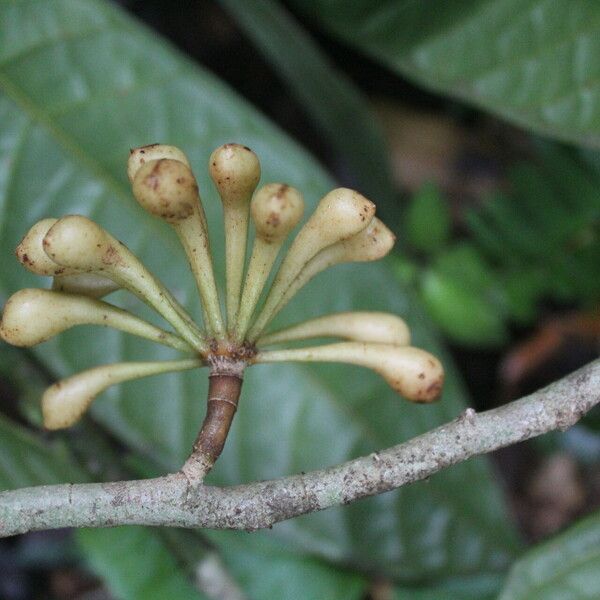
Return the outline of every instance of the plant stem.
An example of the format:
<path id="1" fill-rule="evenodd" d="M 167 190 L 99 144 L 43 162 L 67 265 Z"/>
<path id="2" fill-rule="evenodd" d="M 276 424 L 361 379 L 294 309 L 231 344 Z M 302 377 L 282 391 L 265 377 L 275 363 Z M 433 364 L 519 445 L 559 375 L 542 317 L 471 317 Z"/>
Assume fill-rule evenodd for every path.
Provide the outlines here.
<path id="1" fill-rule="evenodd" d="M 269 275 L 274 262 L 281 247 L 281 243 L 270 243 L 256 237 L 249 264 L 238 314 L 234 329 L 234 338 L 237 343 L 241 342 L 247 331 L 251 318 Z"/>
<path id="2" fill-rule="evenodd" d="M 192 484 L 199 485 L 210 471 L 223 450 L 237 408 L 242 386 L 245 363 L 238 361 L 220 358 L 212 365 L 209 382 L 206 414 L 201 428 L 194 444 L 191 454 L 180 470 Z"/>
<path id="3" fill-rule="evenodd" d="M 236 322 L 239 306 L 243 277 L 246 253 L 247 236 L 249 217 L 249 205 L 227 207 L 224 211 L 224 221 L 226 260 L 226 308 L 228 329 L 232 330 Z"/>
<path id="4" fill-rule="evenodd" d="M 210 333 L 220 339 L 224 336 L 224 327 L 221 312 L 218 293 L 214 273 L 207 228 L 205 224 L 206 218 L 199 206 L 196 213 L 188 219 L 172 224 L 184 249 L 199 291 L 206 320 L 205 326 Z"/>

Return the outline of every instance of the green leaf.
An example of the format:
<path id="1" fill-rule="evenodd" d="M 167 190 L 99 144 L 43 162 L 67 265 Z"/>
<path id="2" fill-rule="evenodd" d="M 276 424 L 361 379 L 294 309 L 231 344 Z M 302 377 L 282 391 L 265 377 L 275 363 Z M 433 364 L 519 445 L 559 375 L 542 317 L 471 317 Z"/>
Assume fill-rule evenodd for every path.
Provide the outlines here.
<path id="1" fill-rule="evenodd" d="M 502 580 L 498 575 L 488 576 L 490 575 L 478 576 L 476 575 L 468 578 L 453 579 L 432 587 L 424 586 L 419 588 L 415 587 L 399 587 L 395 588 L 394 600 L 437 600 L 449 598 L 453 600 L 491 600 L 497 597 L 497 593 L 502 584 Z"/>
<path id="2" fill-rule="evenodd" d="M 458 343 L 470 346 L 493 346 L 501 344 L 506 340 L 507 332 L 499 306 L 495 305 L 486 297 L 483 290 L 476 288 L 470 287 L 465 279 L 458 277 L 451 277 L 439 269 L 431 268 L 423 273 L 421 280 L 421 296 L 430 315 L 448 336 Z"/>
<path id="3" fill-rule="evenodd" d="M 506 300 L 507 310 L 515 321 L 522 323 L 527 323 L 533 321 L 537 314 L 537 304 L 545 289 L 544 276 L 534 269 L 524 269 L 519 271 L 508 272 L 504 275 L 503 284 Z"/>
<path id="4" fill-rule="evenodd" d="M 347 77 L 331 63 L 311 38 L 284 8 L 274 1 L 248 2 L 241 0 L 220 0 L 253 42 L 265 56 L 319 128 L 336 154 L 347 161 L 350 179 L 361 192 L 372 198 L 388 211 L 396 205 L 398 195 L 391 174 L 386 143 L 367 100 Z"/>
<path id="5" fill-rule="evenodd" d="M 0 415 L 0 490 L 5 490 L 40 485 L 69 482 L 78 482 L 85 481 L 86 477 L 82 469 L 75 463 L 64 445 L 57 440 L 51 443 L 45 443 L 35 435 L 16 423 Z"/>
<path id="6" fill-rule="evenodd" d="M 544 298 L 577 304 L 587 307 L 597 304 L 600 293 L 600 287 L 596 274 L 600 251 L 600 241 L 597 234 L 600 215 L 600 197 L 598 190 L 600 179 L 572 153 L 553 144 L 542 144 L 537 164 L 519 165 L 509 173 L 512 194 L 492 197 L 479 209 L 469 211 L 465 216 L 473 242 L 495 267 L 495 276 L 503 290 L 506 311 L 518 321 L 525 322 L 535 317 L 538 301 Z"/>
<path id="7" fill-rule="evenodd" d="M 110 529 L 84 529 L 77 531 L 77 541 L 84 552 L 92 571 L 104 581 L 113 595 L 120 600 L 188 600 L 206 598 L 196 590 L 176 562 L 157 530 L 140 527 L 118 527 Z"/>
<path id="8" fill-rule="evenodd" d="M 575 600 L 600 597 L 600 512 L 581 521 L 564 533 L 551 540 L 532 549 L 514 564 L 499 600 L 556 600 Z"/>
<path id="9" fill-rule="evenodd" d="M 362 577 L 333 567 L 313 558 L 299 556 L 268 536 L 261 534 L 248 536 L 244 539 L 234 532 L 220 531 L 218 532 L 207 532 L 209 539 L 221 547 L 224 560 L 230 571 L 240 583 L 247 594 L 254 600 L 270 600 L 274 598 L 285 598 L 291 600 L 359 600 L 364 597 L 367 581 Z"/>
<path id="10" fill-rule="evenodd" d="M 416 82 L 434 91 L 453 96 L 490 111 L 527 128 L 561 139 L 596 146 L 600 143 L 600 7 L 597 3 L 581 0 L 451 0 L 444 2 L 429 2 L 370 0 L 347 2 L 343 0 L 296 0 L 292 3 L 302 12 L 348 43 Z"/>
<path id="11" fill-rule="evenodd" d="M 261 158 L 264 181 L 286 181 L 303 191 L 309 210 L 334 184 L 308 155 L 213 76 L 184 59 L 157 36 L 146 31 L 109 3 L 68 0 L 0 0 L 0 121 L 4 124 L 0 134 L 0 255 L 8 258 L 25 230 L 38 218 L 69 213 L 86 213 L 121 239 L 198 315 L 195 287 L 172 230 L 143 212 L 133 200 L 124 174 L 128 148 L 156 141 L 173 143 L 185 149 L 197 174 L 211 230 L 211 240 L 221 281 L 223 249 L 220 203 L 205 170 L 210 151 L 220 143 L 235 140 L 252 147 Z M 399 442 L 455 417 L 464 409 L 464 391 L 448 356 L 443 353 L 411 293 L 397 284 L 387 264 L 341 266 L 307 287 L 280 317 L 279 325 L 332 311 L 356 308 L 390 311 L 405 316 L 413 328 L 416 343 L 441 355 L 448 372 L 445 398 L 435 406 L 416 406 L 401 401 L 379 378 L 363 370 L 344 366 L 258 366 L 247 373 L 239 410 L 224 452 L 211 477 L 214 483 L 231 484 L 280 476 L 332 464 Z M 296 550 L 315 553 L 330 560 L 413 580 L 481 570 L 498 571 L 505 567 L 515 549 L 515 534 L 484 458 L 470 461 L 404 490 L 278 525 L 272 534 Z M 179 468 L 188 453 L 201 420 L 206 391 L 206 372 L 198 371 L 183 375 L 155 377 L 114 388 L 95 401 L 94 416 L 120 439 L 161 463 L 165 471 Z M 112 331 L 74 329 L 35 349 L 40 360 L 61 377 L 95 364 L 132 359 L 170 357 L 172 352 Z M 41 281 L 14 263 L 0 274 L 0 297 Z M 120 293 L 114 301 L 137 312 L 140 303 Z"/>
<path id="12" fill-rule="evenodd" d="M 43 424 L 39 399 L 44 390 L 49 384 L 48 380 L 33 361 L 31 355 L 27 350 L 10 346 L 3 343 L 0 346 L 0 378 L 3 379 L 8 388 L 5 410 L 8 416 L 16 416 L 23 417 L 29 422 L 39 427 Z"/>
<path id="13" fill-rule="evenodd" d="M 38 485 L 85 481 L 87 477 L 83 470 L 75 461 L 62 439 L 45 440 L 39 435 L 0 413 L 0 491 Z M 24 359 L 23 351 L 0 343 L 0 385 L 5 403 L 13 402 L 20 410 L 25 405 L 30 413 L 30 402 L 35 394 L 39 401 L 39 394 L 44 385 L 39 373 L 30 362 Z"/>
<path id="14" fill-rule="evenodd" d="M 451 225 L 451 218 L 448 205 L 435 184 L 427 183 L 414 195 L 407 209 L 405 217 L 405 229 L 408 243 L 416 250 L 428 254 L 432 254 L 440 250 L 448 241 Z"/>
<path id="15" fill-rule="evenodd" d="M 495 284 L 495 274 L 476 247 L 467 242 L 458 242 L 438 255 L 436 258 L 435 266 L 438 271 L 449 277 L 460 281 L 471 290 L 482 292 L 488 292 Z"/>

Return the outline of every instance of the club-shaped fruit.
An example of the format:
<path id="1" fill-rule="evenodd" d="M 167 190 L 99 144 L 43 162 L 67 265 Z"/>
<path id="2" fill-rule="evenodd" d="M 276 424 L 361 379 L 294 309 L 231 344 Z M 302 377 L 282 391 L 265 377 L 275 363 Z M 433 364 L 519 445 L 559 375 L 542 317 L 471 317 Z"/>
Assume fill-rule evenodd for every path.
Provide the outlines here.
<path id="1" fill-rule="evenodd" d="M 249 332 L 248 339 L 255 340 L 270 320 L 285 291 L 303 268 L 316 254 L 324 248 L 340 241 L 351 237 L 368 226 L 375 214 L 375 205 L 359 193 L 346 188 L 337 188 L 322 198 L 314 212 L 298 233 L 279 269 L 261 312 Z"/>
<path id="2" fill-rule="evenodd" d="M 209 172 L 222 201 L 224 221 L 226 277 L 226 304 L 228 328 L 231 330 L 235 324 L 239 305 L 246 253 L 249 207 L 252 195 L 260 179 L 261 170 L 258 158 L 248 147 L 239 144 L 229 143 L 221 146 L 212 153 L 209 160 Z"/>
<path id="3" fill-rule="evenodd" d="M 256 192 L 251 202 L 251 214 L 255 229 L 255 238 L 251 258 L 249 264 L 241 300 L 239 313 L 235 329 L 235 339 L 240 342 L 247 330 L 249 322 L 273 265 L 285 239 L 302 218 L 304 203 L 301 195 L 296 189 L 284 184 L 272 183 L 266 185 Z"/>
<path id="4" fill-rule="evenodd" d="M 444 378 L 443 368 L 439 360 L 426 351 L 410 346 L 398 346 L 374 343 L 343 342 L 334 344 L 305 348 L 267 351 L 258 353 L 254 360 L 258 363 L 271 362 L 343 362 L 365 367 L 373 370 L 382 376 L 392 388 L 408 400 L 420 403 L 427 403 L 436 400 L 440 395 Z"/>
<path id="5" fill-rule="evenodd" d="M 343 338 L 354 341 L 383 343 L 393 345 L 406 346 L 410 344 L 410 331 L 405 321 L 396 315 L 380 312 L 360 312 L 344 312 L 321 316 L 261 337 L 257 343 L 259 347 L 313 338 L 323 338 L 328 337 Z"/>

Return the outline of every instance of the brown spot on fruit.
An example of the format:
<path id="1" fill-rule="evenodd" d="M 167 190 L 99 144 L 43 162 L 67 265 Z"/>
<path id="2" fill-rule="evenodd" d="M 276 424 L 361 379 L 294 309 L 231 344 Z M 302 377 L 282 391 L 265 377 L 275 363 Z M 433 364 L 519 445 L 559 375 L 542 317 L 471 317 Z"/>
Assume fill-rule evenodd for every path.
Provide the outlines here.
<path id="1" fill-rule="evenodd" d="M 283 184 L 278 187 L 276 194 L 276 197 L 280 199 L 281 198 L 285 195 L 290 186 L 286 184 Z"/>
<path id="2" fill-rule="evenodd" d="M 267 220 L 267 224 L 268 224 L 273 227 L 278 227 L 280 223 L 280 216 L 275 212 L 271 212 Z"/>
<path id="3" fill-rule="evenodd" d="M 118 252 L 113 245 L 109 245 L 104 254 L 102 258 L 102 263 L 106 265 L 112 265 L 120 263 L 120 257 Z"/>

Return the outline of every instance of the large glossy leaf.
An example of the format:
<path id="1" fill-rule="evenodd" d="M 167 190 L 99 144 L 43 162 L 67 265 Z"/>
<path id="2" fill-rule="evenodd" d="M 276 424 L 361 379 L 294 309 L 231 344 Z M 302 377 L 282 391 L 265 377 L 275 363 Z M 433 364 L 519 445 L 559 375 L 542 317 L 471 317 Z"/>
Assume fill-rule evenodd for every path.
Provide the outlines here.
<path id="1" fill-rule="evenodd" d="M 87 558 L 88 564 L 95 573 L 101 577 L 115 597 L 121 600 L 164 600 L 199 600 L 206 597 L 193 588 L 191 581 L 187 579 L 157 531 L 149 528 L 135 527 L 119 527 L 110 529 L 81 530 L 77 532 L 77 539 Z"/>
<path id="2" fill-rule="evenodd" d="M 392 68 L 430 89 L 454 96 L 491 111 L 526 127 L 558 138 L 596 146 L 600 145 L 600 7 L 598 3 L 581 0 L 450 0 L 443 2 L 415 2 L 411 0 L 360 0 L 349 2 L 342 0 L 293 0 L 297 8 L 348 42 Z"/>
<path id="3" fill-rule="evenodd" d="M 552 540 L 532 549 L 513 566 L 504 589 L 498 600 L 575 600 L 600 598 L 600 514 L 596 514 L 583 520 L 566 532 Z"/>
<path id="4" fill-rule="evenodd" d="M 222 257 L 220 206 L 204 168 L 213 147 L 232 139 L 251 146 L 262 158 L 264 181 L 284 180 L 304 191 L 309 207 L 333 184 L 325 173 L 299 148 L 213 76 L 186 61 L 161 40 L 141 28 L 108 3 L 68 0 L 0 0 L 0 124 L 0 210 L 0 255 L 8 258 L 27 227 L 41 216 L 80 212 L 91 216 L 123 240 L 198 314 L 194 286 L 171 230 L 142 212 L 132 199 L 125 180 L 127 148 L 163 139 L 185 148 L 196 170 L 211 226 L 215 255 Z M 240 408 L 224 453 L 212 476 L 215 483 L 234 483 L 267 478 L 328 465 L 401 441 L 455 416 L 464 408 L 464 393 L 447 356 L 443 355 L 449 373 L 445 397 L 439 405 L 422 407 L 402 403 L 381 380 L 359 369 L 342 367 L 261 366 L 248 372 Z M 473 460 L 432 478 L 431 482 L 277 526 L 272 534 L 288 541 L 290 548 L 310 550 L 333 560 L 413 579 L 504 568 L 514 547 L 514 534 L 485 461 Z M 173 470 L 184 460 L 200 422 L 206 390 L 206 373 L 199 372 L 181 376 L 152 378 L 113 389 L 97 401 L 93 414 L 120 438 Z M 388 310 L 404 315 L 413 326 L 417 343 L 437 352 L 439 348 L 410 293 L 398 287 L 386 265 L 344 267 L 315 281 L 283 314 L 280 322 L 356 307 Z M 59 376 L 91 365 L 140 357 L 153 358 L 169 356 L 169 352 L 112 332 L 73 330 L 39 347 L 37 356 Z M 41 282 L 14 263 L 1 270 L 0 296 Z M 123 294 L 114 300 L 134 309 L 140 305 Z"/>

